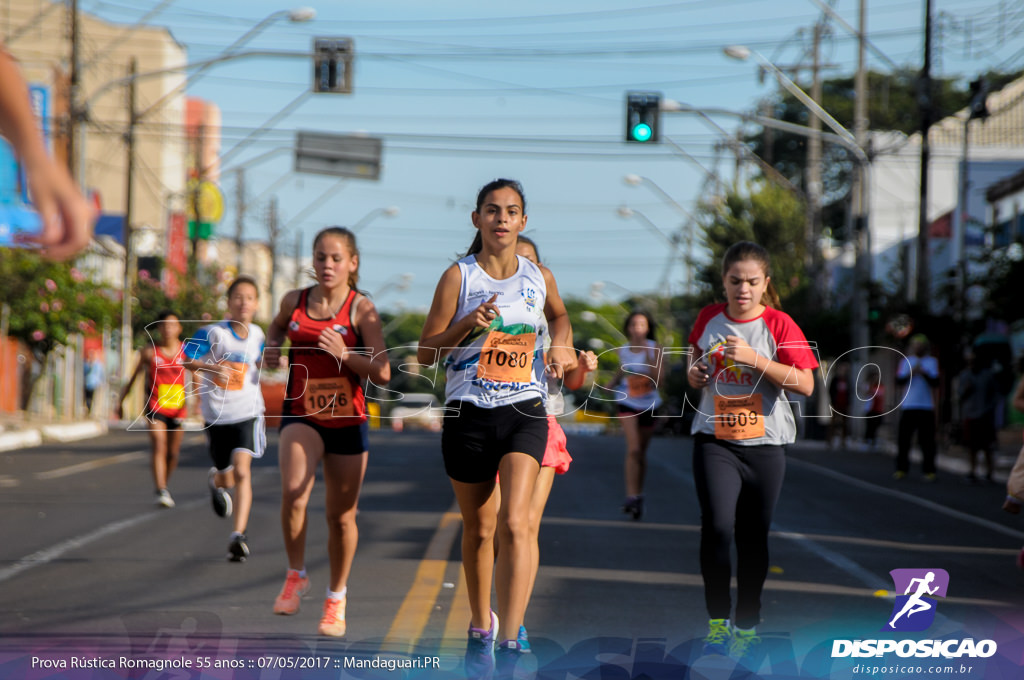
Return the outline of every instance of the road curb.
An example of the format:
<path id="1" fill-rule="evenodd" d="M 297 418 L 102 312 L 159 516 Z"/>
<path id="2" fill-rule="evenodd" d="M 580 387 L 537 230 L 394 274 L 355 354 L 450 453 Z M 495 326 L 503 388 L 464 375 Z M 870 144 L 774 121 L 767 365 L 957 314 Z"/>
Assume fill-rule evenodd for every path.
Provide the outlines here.
<path id="1" fill-rule="evenodd" d="M 98 421 L 89 421 L 76 423 L 48 425 L 41 428 L 42 437 L 47 441 L 68 442 L 104 435 L 107 431 L 106 423 Z"/>
<path id="2" fill-rule="evenodd" d="M 0 452 L 8 451 L 37 446 L 41 445 L 43 441 L 42 435 L 39 430 L 32 429 L 9 432 L 0 432 Z"/>

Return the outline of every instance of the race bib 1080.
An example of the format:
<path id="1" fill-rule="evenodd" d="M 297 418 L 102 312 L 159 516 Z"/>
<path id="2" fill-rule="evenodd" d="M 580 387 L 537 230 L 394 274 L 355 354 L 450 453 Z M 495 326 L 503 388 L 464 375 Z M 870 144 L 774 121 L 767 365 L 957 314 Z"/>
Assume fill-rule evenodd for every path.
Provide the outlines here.
<path id="1" fill-rule="evenodd" d="M 492 330 L 488 335 L 482 347 L 477 372 L 477 378 L 498 382 L 509 382 L 526 383 L 531 382 L 534 355 L 536 346 L 537 333 L 529 333 L 514 335 Z"/>

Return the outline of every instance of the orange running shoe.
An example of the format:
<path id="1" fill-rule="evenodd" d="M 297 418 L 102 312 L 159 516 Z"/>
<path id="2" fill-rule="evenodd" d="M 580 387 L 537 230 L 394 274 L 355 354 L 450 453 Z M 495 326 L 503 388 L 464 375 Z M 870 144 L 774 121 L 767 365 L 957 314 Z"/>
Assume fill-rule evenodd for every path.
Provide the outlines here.
<path id="1" fill-rule="evenodd" d="M 308 577 L 301 577 L 297 571 L 289 570 L 287 574 L 285 582 L 280 593 L 275 601 L 273 610 L 275 614 L 288 615 L 292 615 L 298 612 L 300 604 L 300 598 L 309 590 L 310 584 Z"/>
<path id="2" fill-rule="evenodd" d="M 346 630 L 345 611 L 347 598 L 336 599 L 332 598 L 327 598 L 324 604 L 323 613 L 318 630 L 318 634 L 323 636 L 340 637 L 344 637 Z"/>

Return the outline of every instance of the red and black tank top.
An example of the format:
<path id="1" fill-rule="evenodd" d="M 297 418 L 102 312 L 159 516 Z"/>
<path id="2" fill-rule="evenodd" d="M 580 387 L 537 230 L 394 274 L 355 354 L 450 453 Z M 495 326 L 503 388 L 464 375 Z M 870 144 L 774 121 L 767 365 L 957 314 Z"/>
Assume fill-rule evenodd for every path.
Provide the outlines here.
<path id="1" fill-rule="evenodd" d="M 299 301 L 290 318 L 287 334 L 291 344 L 289 352 L 289 371 L 283 410 L 284 417 L 300 417 L 310 419 L 321 427 L 336 428 L 359 425 L 367 421 L 364 391 L 360 377 L 344 365 L 333 355 L 318 346 L 318 339 L 325 328 L 332 328 L 340 333 L 349 348 L 362 347 L 362 342 L 351 320 L 352 308 L 357 292 L 351 289 L 339 311 L 330 319 L 314 319 L 309 314 L 307 308 L 309 294 L 312 288 L 301 290 Z"/>
<path id="2" fill-rule="evenodd" d="M 154 347 L 154 354 L 146 374 L 146 386 L 149 397 L 147 407 L 147 415 L 159 414 L 169 418 L 182 418 L 186 417 L 185 382 L 185 369 L 183 363 L 182 344 L 177 354 L 172 357 L 165 355 L 159 347 Z"/>

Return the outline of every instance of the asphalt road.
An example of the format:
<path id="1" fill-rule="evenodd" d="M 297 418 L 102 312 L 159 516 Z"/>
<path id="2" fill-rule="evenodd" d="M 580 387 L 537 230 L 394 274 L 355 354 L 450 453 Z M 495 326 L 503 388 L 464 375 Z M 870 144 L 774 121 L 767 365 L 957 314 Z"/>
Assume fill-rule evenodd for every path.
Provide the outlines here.
<path id="1" fill-rule="evenodd" d="M 254 465 L 255 504 L 248 531 L 252 555 L 244 565 L 225 560 L 230 523 L 212 514 L 206 485 L 209 462 L 202 433 L 187 433 L 180 467 L 169 484 L 178 506 L 171 510 L 154 507 L 145 433 L 115 432 L 94 440 L 0 453 L 0 509 L 4 518 L 0 554 L 0 678 L 238 678 L 459 677 L 468 616 L 459 560 L 459 523 L 440 458 L 439 434 L 372 432 L 370 462 L 360 504 L 360 546 L 349 585 L 348 636 L 341 641 L 315 636 L 327 574 L 321 481 L 312 500 L 307 555 L 313 588 L 296 617 L 275 616 L 270 610 L 287 568 L 280 536 L 275 434 L 266 457 Z M 1003 490 L 997 485 L 968 485 L 948 474 L 932 485 L 914 476 L 900 482 L 891 480 L 892 461 L 883 455 L 796 445 L 790 451 L 785 486 L 776 517 L 761 631 L 765 652 L 759 673 L 766 678 L 854 678 L 869 672 L 855 669 L 857 663 L 882 664 L 906 659 L 832 659 L 833 640 L 879 638 L 893 607 L 893 568 L 945 569 L 950 586 L 932 626 L 912 638 L 994 639 L 1000 651 L 991 659 L 959 660 L 949 677 L 978 679 L 1024 677 L 1024 573 L 1013 564 L 1024 541 L 1024 522 L 999 511 Z M 541 533 L 541 568 L 526 620 L 534 650 L 520 671 L 544 678 L 740 678 L 727 660 L 699 657 L 706 621 L 698 562 L 699 514 L 690 473 L 690 438 L 657 438 L 651 446 L 647 487 L 648 513 L 637 523 L 620 514 L 623 440 L 617 436 L 569 436 L 573 468 L 556 481 Z M 153 659 L 187 659 L 188 667 L 156 668 Z M 922 677 L 914 671 L 885 677 Z"/>

